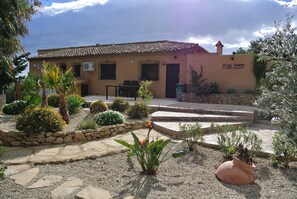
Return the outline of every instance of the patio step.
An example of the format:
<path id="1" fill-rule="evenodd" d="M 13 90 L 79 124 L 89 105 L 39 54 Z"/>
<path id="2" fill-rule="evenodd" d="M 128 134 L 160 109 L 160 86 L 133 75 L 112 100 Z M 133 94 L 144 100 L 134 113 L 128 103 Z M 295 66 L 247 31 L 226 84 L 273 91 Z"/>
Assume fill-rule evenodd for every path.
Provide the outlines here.
<path id="1" fill-rule="evenodd" d="M 156 121 L 158 122 L 154 122 L 154 130 L 156 130 L 156 131 L 164 134 L 170 136 L 170 137 L 179 139 L 183 137 L 183 136 L 180 129 L 180 125 L 189 124 L 193 124 L 198 123 L 196 122 L 175 122 L 177 121 L 172 122 Z M 229 125 L 240 127 L 243 127 L 248 126 L 248 122 L 216 122 L 213 124 L 222 126 Z M 215 132 L 211 132 L 211 126 L 212 122 L 198 122 L 201 125 L 201 128 L 205 135 L 209 134 L 213 134 Z"/>
<path id="2" fill-rule="evenodd" d="M 158 111 L 151 114 L 151 120 L 154 121 L 192 121 L 211 122 L 245 122 L 247 121 L 245 117 L 239 116 L 222 115 L 208 114 L 188 113 L 175 112 L 163 111 Z"/>

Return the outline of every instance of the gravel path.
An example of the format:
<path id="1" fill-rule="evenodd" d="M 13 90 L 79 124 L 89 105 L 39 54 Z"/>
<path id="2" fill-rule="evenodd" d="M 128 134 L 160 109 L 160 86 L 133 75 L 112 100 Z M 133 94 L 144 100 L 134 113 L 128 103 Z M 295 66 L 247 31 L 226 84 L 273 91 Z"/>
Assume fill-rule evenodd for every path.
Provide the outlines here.
<path id="1" fill-rule="evenodd" d="M 139 198 L 176 198 L 180 199 L 197 198 L 272 198 L 297 199 L 297 163 L 292 164 L 291 169 L 276 169 L 270 166 L 268 160 L 264 159 L 256 159 L 256 164 L 257 168 L 255 173 L 256 179 L 255 184 L 242 186 L 228 185 L 217 180 L 214 175 L 214 171 L 222 162 L 222 154 L 217 151 L 199 146 L 199 154 L 188 154 L 187 156 L 177 159 L 170 159 L 160 166 L 157 176 L 148 176 L 140 174 L 140 168 L 134 157 L 130 159 L 126 158 L 126 153 L 103 157 L 95 160 L 86 160 L 64 164 L 52 165 L 36 165 L 40 169 L 39 173 L 29 185 L 31 185 L 45 175 L 61 175 L 65 179 L 72 176 L 83 180 L 83 186 L 66 198 L 74 198 L 77 193 L 88 185 L 98 186 L 109 191 L 113 198 L 124 198 L 128 196 L 136 196 Z M 41 188 L 30 190 L 16 184 L 8 178 L 4 180 L 0 180 L 0 198 L 10 199 L 21 198 L 27 199 L 42 198 L 51 198 L 50 191 L 56 187 L 55 185 L 45 188 Z"/>

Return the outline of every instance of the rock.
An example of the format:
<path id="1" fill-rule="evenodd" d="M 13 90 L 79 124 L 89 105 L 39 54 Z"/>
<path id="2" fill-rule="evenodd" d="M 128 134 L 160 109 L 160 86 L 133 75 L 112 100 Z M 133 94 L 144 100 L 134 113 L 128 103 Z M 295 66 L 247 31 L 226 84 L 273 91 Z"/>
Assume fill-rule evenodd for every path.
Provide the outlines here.
<path id="1" fill-rule="evenodd" d="M 48 132 L 47 134 L 46 132 L 46 137 L 49 137 L 53 135 L 53 133 L 52 132 Z"/>
<path id="2" fill-rule="evenodd" d="M 64 139 L 64 143 L 68 143 L 72 142 L 72 135 L 71 134 L 67 135 Z"/>
<path id="3" fill-rule="evenodd" d="M 58 137 L 55 141 L 54 144 L 62 144 L 64 140 L 62 137 Z"/>
<path id="4" fill-rule="evenodd" d="M 88 186 L 85 188 L 76 195 L 77 198 L 82 199 L 98 199 L 96 198 L 105 199 L 110 199 L 112 198 L 109 191 L 100 188 L 96 188 L 92 186 Z"/>
<path id="5" fill-rule="evenodd" d="M 47 187 L 53 185 L 62 180 L 63 178 L 62 176 L 52 175 L 48 176 L 46 176 L 42 178 L 27 188 L 30 189 L 36 188 Z"/>
<path id="6" fill-rule="evenodd" d="M 66 132 L 59 131 L 55 133 L 52 135 L 55 137 L 62 137 L 62 138 L 66 137 Z"/>
<path id="7" fill-rule="evenodd" d="M 50 143 L 54 143 L 56 139 L 56 138 L 51 136 L 47 138 L 46 138 L 45 142 Z"/>
<path id="8" fill-rule="evenodd" d="M 21 144 L 21 142 L 19 141 L 15 141 L 11 142 L 11 145 L 14 146 L 20 146 Z"/>
<path id="9" fill-rule="evenodd" d="M 76 132 L 75 134 L 74 141 L 78 142 L 82 141 L 86 141 L 86 139 L 85 135 L 81 132 Z"/>
<path id="10" fill-rule="evenodd" d="M 82 180 L 78 179 L 80 178 L 70 177 L 63 183 L 51 192 L 53 198 L 63 198 L 68 195 L 70 194 L 77 189 L 83 184 Z"/>
<path id="11" fill-rule="evenodd" d="M 37 137 L 38 141 L 39 140 L 45 139 L 45 135 L 43 134 L 38 134 Z"/>
<path id="12" fill-rule="evenodd" d="M 34 168 L 27 170 L 23 172 L 10 176 L 11 179 L 15 181 L 15 183 L 25 186 L 28 183 L 38 174 L 39 170 L 38 168 Z"/>
<path id="13" fill-rule="evenodd" d="M 5 176 L 8 176 L 16 174 L 22 172 L 31 168 L 31 166 L 27 164 L 23 164 L 19 165 L 11 165 L 7 166 L 7 167 L 4 172 Z"/>

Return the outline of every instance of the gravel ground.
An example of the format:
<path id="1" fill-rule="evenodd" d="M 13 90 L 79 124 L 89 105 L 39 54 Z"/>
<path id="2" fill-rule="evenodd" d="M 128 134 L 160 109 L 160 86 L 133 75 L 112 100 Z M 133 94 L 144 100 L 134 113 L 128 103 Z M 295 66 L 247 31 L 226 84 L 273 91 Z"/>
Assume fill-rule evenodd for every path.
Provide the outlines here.
<path id="1" fill-rule="evenodd" d="M 113 155 L 100 158 L 93 160 L 86 160 L 64 164 L 54 165 L 36 165 L 40 170 L 39 174 L 29 185 L 46 175 L 59 175 L 63 176 L 63 181 L 71 176 L 80 178 L 84 182 L 83 186 L 67 198 L 74 198 L 78 192 L 88 185 L 98 186 L 111 192 L 112 197 L 118 199 L 130 196 L 137 196 L 137 198 L 175 198 L 179 199 L 200 198 L 254 198 L 297 199 L 297 166 L 296 162 L 292 165 L 290 169 L 278 169 L 271 167 L 268 160 L 264 159 L 256 159 L 256 164 L 257 168 L 255 173 L 256 181 L 253 185 L 238 186 L 226 184 L 217 180 L 214 174 L 215 170 L 222 162 L 222 154 L 218 151 L 202 147 L 199 147 L 199 154 L 188 154 L 187 156 L 177 159 L 170 159 L 160 166 L 157 176 L 148 176 L 140 174 L 140 168 L 134 157 L 130 159 L 126 158 L 126 153 Z M 57 187 L 55 186 L 30 190 L 16 184 L 8 178 L 4 180 L 0 181 L 0 198 L 10 199 L 23 198 L 33 199 L 36 198 L 51 198 L 50 191 Z"/>

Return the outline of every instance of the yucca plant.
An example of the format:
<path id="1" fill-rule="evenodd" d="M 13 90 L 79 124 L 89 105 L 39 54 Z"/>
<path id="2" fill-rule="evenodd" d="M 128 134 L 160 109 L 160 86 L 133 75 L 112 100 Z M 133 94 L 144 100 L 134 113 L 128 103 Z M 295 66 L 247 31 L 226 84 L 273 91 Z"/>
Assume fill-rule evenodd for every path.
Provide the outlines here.
<path id="1" fill-rule="evenodd" d="M 77 90 L 75 82 L 75 78 L 70 67 L 64 74 L 61 69 L 61 68 L 54 64 L 52 65 L 49 63 L 44 62 L 43 64 L 42 75 L 43 80 L 48 88 L 52 89 L 56 89 L 56 91 L 59 95 L 60 96 L 60 100 L 59 111 L 62 116 L 63 120 L 68 124 L 69 124 L 69 115 L 67 107 L 66 96 L 68 92 L 76 92 Z"/>

